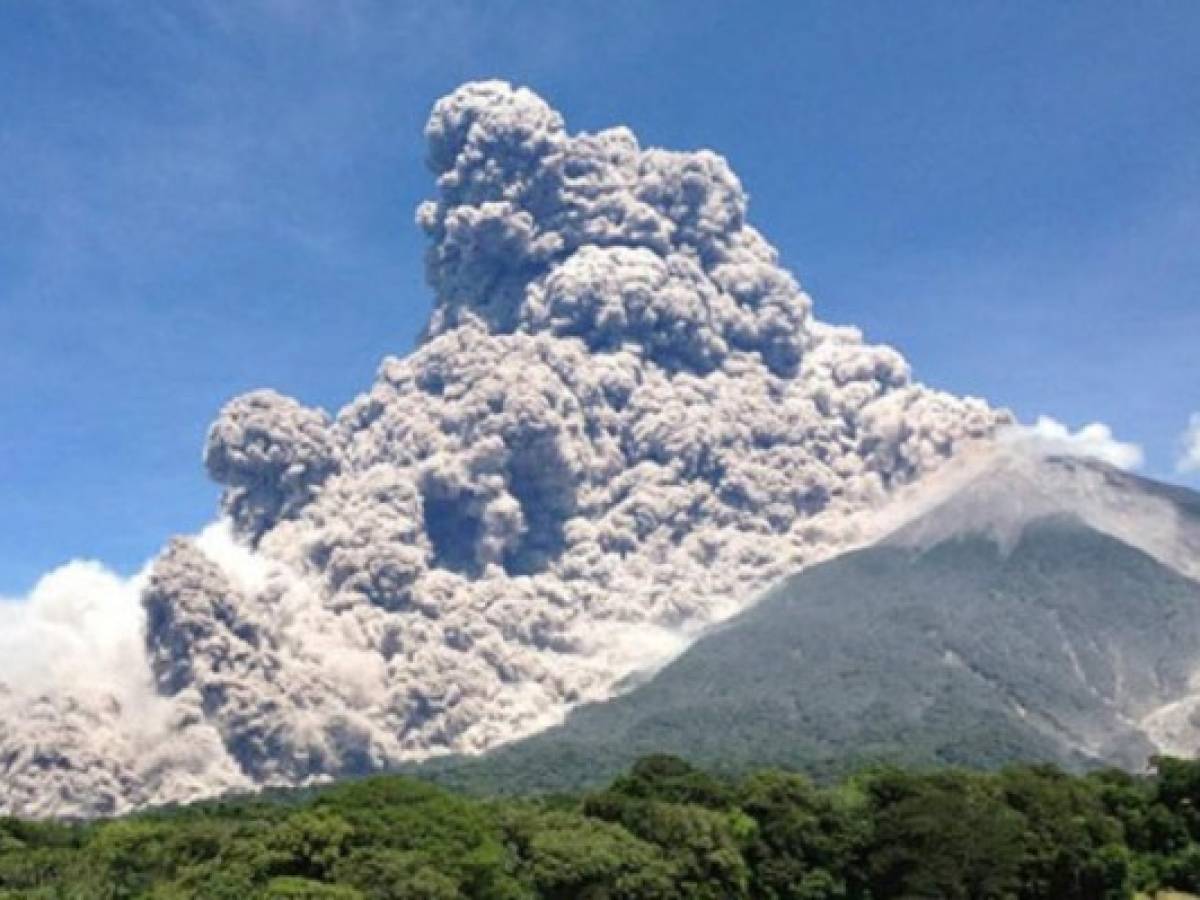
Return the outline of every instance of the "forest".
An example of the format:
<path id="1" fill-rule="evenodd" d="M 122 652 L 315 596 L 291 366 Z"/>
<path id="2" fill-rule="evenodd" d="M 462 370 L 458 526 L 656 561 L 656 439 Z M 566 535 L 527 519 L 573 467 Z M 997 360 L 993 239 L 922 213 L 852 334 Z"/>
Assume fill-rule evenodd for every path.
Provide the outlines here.
<path id="1" fill-rule="evenodd" d="M 917 898 L 1091 900 L 1200 889 L 1200 763 L 1161 756 L 1145 776 L 1105 770 L 1076 776 L 1049 766 L 1017 766 L 993 772 L 872 768 L 825 786 L 784 770 L 764 770 L 734 777 L 713 775 L 671 755 L 645 757 L 602 790 L 576 794 L 504 799 L 469 797 L 405 776 L 379 776 L 317 788 L 233 798 L 91 822 L 0 820 L 0 898 L 330 898 L 628 900 L 763 898 L 782 900 Z"/>

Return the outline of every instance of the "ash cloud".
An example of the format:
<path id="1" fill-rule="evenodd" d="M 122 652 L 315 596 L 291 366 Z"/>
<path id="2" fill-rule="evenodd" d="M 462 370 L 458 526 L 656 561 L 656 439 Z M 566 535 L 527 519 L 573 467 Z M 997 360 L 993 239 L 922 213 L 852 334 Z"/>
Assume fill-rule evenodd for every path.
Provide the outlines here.
<path id="1" fill-rule="evenodd" d="M 134 726 L 142 711 L 99 685 L 50 680 L 38 692 L 16 691 L 20 676 L 0 667 L 0 809 L 28 814 L 105 812 L 226 790 L 370 771 L 433 753 L 481 751 L 554 722 L 571 704 L 607 696 L 632 670 L 658 665 L 697 629 L 731 613 L 778 577 L 862 539 L 859 515 L 1011 420 L 1007 413 L 916 384 L 899 353 L 813 319 L 810 301 L 747 219 L 748 198 L 730 167 L 716 153 L 643 149 L 627 128 L 572 135 L 559 114 L 528 89 L 489 82 L 466 85 L 435 104 L 425 132 L 437 194 L 415 216 L 430 240 L 426 266 L 435 301 L 424 339 L 411 356 L 383 360 L 375 384 L 333 417 L 267 390 L 232 400 L 212 427 L 204 454 L 208 472 L 223 488 L 224 523 L 197 537 L 173 540 L 133 591 L 133 648 L 121 654 L 153 725 Z M 53 756 L 22 751 L 51 741 Z"/>

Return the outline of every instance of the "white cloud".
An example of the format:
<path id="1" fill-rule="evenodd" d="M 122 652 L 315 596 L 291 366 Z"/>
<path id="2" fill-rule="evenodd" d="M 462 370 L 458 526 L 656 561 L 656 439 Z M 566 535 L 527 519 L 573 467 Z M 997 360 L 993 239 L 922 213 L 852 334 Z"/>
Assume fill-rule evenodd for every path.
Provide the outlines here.
<path id="1" fill-rule="evenodd" d="M 1194 413 L 1190 418 L 1188 426 L 1182 437 L 1182 451 L 1177 463 L 1177 471 L 1182 474 L 1188 474 L 1200 472 L 1200 413 Z"/>
<path id="2" fill-rule="evenodd" d="M 0 596 L 0 689 L 20 695 L 84 692 L 132 700 L 143 706 L 155 693 L 145 652 L 146 615 L 141 599 L 154 563 L 152 559 L 128 579 L 95 560 L 73 559 L 42 576 L 26 596 Z M 235 544 L 229 524 L 221 519 L 199 531 L 195 544 L 239 585 L 262 588 L 263 565 L 251 551 Z"/>
<path id="3" fill-rule="evenodd" d="M 1077 456 L 1094 458 L 1124 470 L 1136 470 L 1144 464 L 1144 452 L 1139 444 L 1117 440 L 1109 426 L 1098 422 L 1085 425 L 1073 432 L 1067 426 L 1048 416 L 1040 416 L 1034 425 L 1016 425 L 1006 430 L 1002 438 L 1011 443 L 1028 446 L 1040 453 Z"/>
<path id="4" fill-rule="evenodd" d="M 141 645 L 144 616 L 138 597 L 147 571 L 125 580 L 95 561 L 73 560 L 41 578 L 26 599 L 0 604 L 0 684 L 18 693 L 87 688 L 125 695 L 150 685 Z"/>

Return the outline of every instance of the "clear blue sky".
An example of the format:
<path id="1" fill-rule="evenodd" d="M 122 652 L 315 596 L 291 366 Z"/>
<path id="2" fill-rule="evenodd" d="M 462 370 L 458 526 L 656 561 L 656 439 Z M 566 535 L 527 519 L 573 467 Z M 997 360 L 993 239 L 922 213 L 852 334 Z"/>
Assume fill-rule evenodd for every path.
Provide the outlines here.
<path id="1" fill-rule="evenodd" d="M 1147 473 L 1171 478 L 1178 439 L 1200 395 L 1200 3 L 808 3 L 600 2 L 538 3 L 170 2 L 10 2 L 0 5 L 0 593 L 23 593 L 39 573 L 73 556 L 97 557 L 126 572 L 154 552 L 168 534 L 193 530 L 212 517 L 216 496 L 199 463 L 204 432 L 227 397 L 265 384 L 333 409 L 367 386 L 380 356 L 410 349 L 429 307 L 412 209 L 432 188 L 423 167 L 421 129 L 431 102 L 464 80 L 495 75 L 534 86 L 582 130 L 626 122 L 650 145 L 715 148 L 729 158 L 752 195 L 751 215 L 813 295 L 822 319 L 861 325 L 871 338 L 897 344 L 926 382 L 1009 406 L 1026 420 L 1045 412 L 1074 426 L 1098 419 L 1147 449 Z"/>

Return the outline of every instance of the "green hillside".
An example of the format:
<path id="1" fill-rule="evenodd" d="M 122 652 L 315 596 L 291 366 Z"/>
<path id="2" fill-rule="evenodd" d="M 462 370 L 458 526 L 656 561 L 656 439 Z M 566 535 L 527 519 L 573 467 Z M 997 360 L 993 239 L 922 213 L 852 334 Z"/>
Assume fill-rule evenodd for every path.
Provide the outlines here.
<path id="1" fill-rule="evenodd" d="M 1079 769 L 1107 763 L 1139 770 L 1155 749 L 1137 724 L 1142 717 L 1185 694 L 1200 651 L 1200 586 L 1111 537 L 1066 520 L 1049 519 L 1030 525 L 1010 552 L 981 536 L 952 540 L 922 551 L 887 544 L 852 553 L 792 577 L 741 616 L 701 640 L 647 683 L 611 701 L 579 709 L 561 726 L 474 760 L 442 760 L 419 769 L 427 778 L 485 790 L 564 789 L 599 783 L 647 752 L 675 752 L 728 771 L 763 765 L 786 765 L 824 776 L 879 760 L 911 765 L 999 766 L 1009 762 L 1039 760 Z"/>

